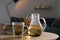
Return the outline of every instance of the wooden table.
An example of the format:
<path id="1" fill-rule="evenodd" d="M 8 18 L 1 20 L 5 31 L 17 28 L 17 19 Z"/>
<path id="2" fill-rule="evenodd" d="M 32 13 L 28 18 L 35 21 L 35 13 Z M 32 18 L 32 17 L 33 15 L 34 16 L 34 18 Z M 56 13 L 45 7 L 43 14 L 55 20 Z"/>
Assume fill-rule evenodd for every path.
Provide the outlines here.
<path id="1" fill-rule="evenodd" d="M 59 36 L 56 34 L 48 32 L 44 32 L 40 35 L 42 36 L 35 37 L 27 36 L 23 36 L 23 39 L 19 37 L 20 38 L 13 38 L 13 35 L 0 35 L 0 40 L 56 40 Z"/>

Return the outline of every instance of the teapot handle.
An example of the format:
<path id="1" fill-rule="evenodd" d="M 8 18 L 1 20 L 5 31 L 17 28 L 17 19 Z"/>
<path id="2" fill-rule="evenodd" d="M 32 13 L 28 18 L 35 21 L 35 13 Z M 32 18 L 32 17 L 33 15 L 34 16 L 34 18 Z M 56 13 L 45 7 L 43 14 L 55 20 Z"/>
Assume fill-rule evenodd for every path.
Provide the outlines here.
<path id="1" fill-rule="evenodd" d="M 43 32 L 45 30 L 46 26 L 46 22 L 45 18 L 39 18 L 43 20 L 44 24 L 43 23 L 44 27 L 43 25 Z"/>

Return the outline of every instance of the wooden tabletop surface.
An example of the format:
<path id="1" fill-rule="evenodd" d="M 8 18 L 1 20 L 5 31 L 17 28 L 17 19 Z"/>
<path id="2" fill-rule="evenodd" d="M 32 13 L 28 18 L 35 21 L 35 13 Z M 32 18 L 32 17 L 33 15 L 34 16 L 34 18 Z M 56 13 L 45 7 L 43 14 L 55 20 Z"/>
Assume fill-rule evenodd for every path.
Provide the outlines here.
<path id="1" fill-rule="evenodd" d="M 0 35 L 0 40 L 56 40 L 59 36 L 56 34 L 48 32 L 44 32 L 40 35 L 42 36 L 35 37 L 27 36 L 23 36 L 23 38 L 19 37 L 15 37 L 14 39 L 13 35 Z"/>

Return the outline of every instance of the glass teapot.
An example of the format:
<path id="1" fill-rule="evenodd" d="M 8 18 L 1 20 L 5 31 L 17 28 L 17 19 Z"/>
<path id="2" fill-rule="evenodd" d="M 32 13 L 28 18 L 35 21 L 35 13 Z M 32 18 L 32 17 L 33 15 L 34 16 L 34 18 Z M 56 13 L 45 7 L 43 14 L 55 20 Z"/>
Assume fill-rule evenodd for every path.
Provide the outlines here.
<path id="1" fill-rule="evenodd" d="M 31 14 L 31 17 L 30 18 L 26 17 L 25 17 L 24 21 L 25 19 L 25 23 L 27 26 L 28 30 L 28 34 L 32 36 L 37 36 L 41 35 L 42 31 L 44 31 L 46 26 L 46 22 L 44 18 L 41 18 L 40 17 L 39 13 L 37 13 L 33 14 L 35 13 Z M 40 19 L 42 19 L 44 22 L 44 24 L 41 24 Z M 43 27 L 43 25 L 44 25 L 44 26 Z"/>

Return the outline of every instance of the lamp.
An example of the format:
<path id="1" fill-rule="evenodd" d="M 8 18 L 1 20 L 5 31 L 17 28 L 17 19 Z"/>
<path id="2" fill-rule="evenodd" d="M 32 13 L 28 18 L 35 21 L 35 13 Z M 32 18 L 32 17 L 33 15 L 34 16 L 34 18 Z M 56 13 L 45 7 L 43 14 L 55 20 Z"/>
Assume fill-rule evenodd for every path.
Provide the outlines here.
<path id="1" fill-rule="evenodd" d="M 20 0 L 13 0 L 9 2 L 6 6 L 6 10 L 8 14 L 9 18 L 11 19 L 11 18 L 8 8 L 8 7 L 12 2 L 16 2 L 15 3 L 19 1 Z M 10 19 L 10 23 L 11 23 L 11 21 Z"/>
<path id="2" fill-rule="evenodd" d="M 15 3 L 19 1 L 20 0 L 13 0 Z"/>

